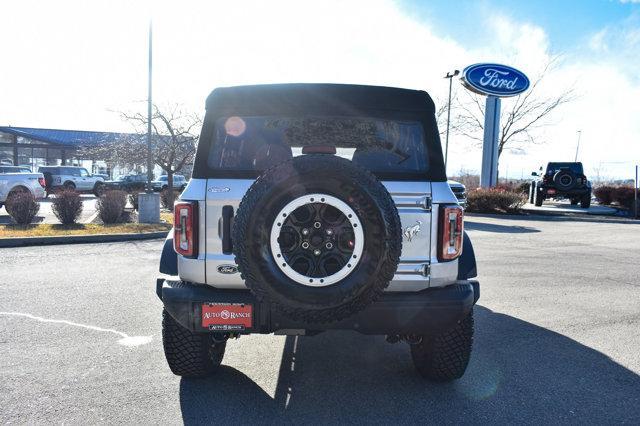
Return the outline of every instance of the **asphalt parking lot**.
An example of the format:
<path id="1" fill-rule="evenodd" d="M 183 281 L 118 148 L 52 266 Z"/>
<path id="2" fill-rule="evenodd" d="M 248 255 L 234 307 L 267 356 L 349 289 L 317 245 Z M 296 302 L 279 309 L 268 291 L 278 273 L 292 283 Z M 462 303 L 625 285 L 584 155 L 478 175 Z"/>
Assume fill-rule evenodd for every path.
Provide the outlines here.
<path id="1" fill-rule="evenodd" d="M 465 221 L 478 257 L 482 294 L 476 310 L 475 348 L 467 374 L 460 381 L 447 385 L 426 383 L 414 373 L 407 346 L 386 344 L 383 338 L 347 332 L 326 333 L 313 337 L 252 336 L 229 342 L 221 372 L 208 380 L 181 379 L 171 374 L 163 358 L 160 326 L 161 304 L 153 292 L 161 241 L 0 249 L 0 423 L 139 423 L 143 424 L 254 423 L 576 423 L 640 423 L 640 266 L 640 224 L 593 218 L 471 216 Z"/>

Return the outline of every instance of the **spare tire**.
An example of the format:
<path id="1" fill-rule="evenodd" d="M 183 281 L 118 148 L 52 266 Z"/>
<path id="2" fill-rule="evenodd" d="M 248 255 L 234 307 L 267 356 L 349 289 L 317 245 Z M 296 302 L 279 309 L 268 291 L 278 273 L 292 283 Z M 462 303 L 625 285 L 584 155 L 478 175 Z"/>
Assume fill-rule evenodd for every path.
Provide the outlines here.
<path id="1" fill-rule="evenodd" d="M 361 310 L 374 301 L 384 290 L 392 279 L 398 265 L 402 244 L 401 222 L 394 202 L 384 186 L 369 172 L 340 157 L 319 154 L 300 156 L 265 171 L 250 187 L 239 206 L 233 226 L 233 251 L 242 276 L 247 286 L 259 300 L 272 304 L 281 312 L 292 319 L 312 323 L 324 323 L 340 320 Z"/>
<path id="2" fill-rule="evenodd" d="M 567 191 L 572 189 L 576 185 L 577 181 L 576 176 L 571 170 L 567 169 L 562 169 L 556 173 L 553 178 L 553 181 L 557 189 L 563 191 Z"/>

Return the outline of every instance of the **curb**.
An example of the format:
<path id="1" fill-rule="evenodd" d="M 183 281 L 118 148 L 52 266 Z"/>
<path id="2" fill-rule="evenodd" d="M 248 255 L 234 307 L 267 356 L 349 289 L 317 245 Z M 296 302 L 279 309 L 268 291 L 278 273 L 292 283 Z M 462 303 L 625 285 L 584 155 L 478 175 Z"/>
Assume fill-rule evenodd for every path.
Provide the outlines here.
<path id="1" fill-rule="evenodd" d="M 73 244 L 94 243 L 119 242 L 128 241 L 166 238 L 169 231 L 159 231 L 159 232 L 120 234 L 99 234 L 76 236 L 60 236 L 38 237 L 12 238 L 0 238 L 0 248 L 33 246 L 48 245 Z"/>
<path id="2" fill-rule="evenodd" d="M 582 212 L 578 211 L 561 211 L 543 210 L 525 209 L 521 209 L 522 215 L 535 216 L 535 215 L 542 216 L 556 216 L 561 217 L 563 216 L 568 217 L 599 218 L 624 219 L 629 219 L 633 220 L 634 218 L 630 216 L 626 216 L 622 213 L 625 211 L 617 208 L 615 212 L 607 213 L 595 213 L 586 211 Z"/>
<path id="3" fill-rule="evenodd" d="M 471 218 L 476 217 L 497 218 L 495 219 L 505 218 L 517 220 L 531 220 L 562 221 L 575 220 L 573 221 L 594 222 L 632 224 L 640 224 L 640 220 L 621 216 L 612 216 L 588 214 L 553 213 L 538 213 L 510 214 L 488 213 L 465 213 L 465 217 Z"/>

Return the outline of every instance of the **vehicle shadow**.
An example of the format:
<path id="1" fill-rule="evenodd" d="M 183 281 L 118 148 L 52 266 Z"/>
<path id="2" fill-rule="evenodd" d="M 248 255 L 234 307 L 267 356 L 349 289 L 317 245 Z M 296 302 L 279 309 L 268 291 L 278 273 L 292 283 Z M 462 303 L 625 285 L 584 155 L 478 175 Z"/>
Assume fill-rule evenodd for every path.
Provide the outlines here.
<path id="1" fill-rule="evenodd" d="M 513 225 L 504 225 L 488 223 L 475 222 L 469 219 L 465 219 L 464 224 L 466 230 L 470 230 L 487 232 L 500 233 L 535 233 L 542 232 L 536 228 L 523 226 Z"/>
<path id="2" fill-rule="evenodd" d="M 618 364 L 605 355 L 562 335 L 510 316 L 493 312 L 478 305 L 475 310 L 477 329 L 472 360 L 464 378 L 448 385 L 425 382 L 413 369 L 406 344 L 389 345 L 379 336 L 366 336 L 351 332 L 324 333 L 314 337 L 287 337 L 274 399 L 243 373 L 230 367 L 223 367 L 218 376 L 205 380 L 182 379 L 180 386 L 180 401 L 184 424 L 211 422 L 232 423 L 446 423 L 633 423 L 640 422 L 640 376 Z"/>

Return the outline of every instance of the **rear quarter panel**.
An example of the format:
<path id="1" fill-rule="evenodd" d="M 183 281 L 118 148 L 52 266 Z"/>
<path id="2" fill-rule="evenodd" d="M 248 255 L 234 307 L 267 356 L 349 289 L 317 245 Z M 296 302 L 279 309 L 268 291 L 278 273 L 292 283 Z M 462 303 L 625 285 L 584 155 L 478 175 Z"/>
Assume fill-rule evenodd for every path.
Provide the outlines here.
<path id="1" fill-rule="evenodd" d="M 42 199 L 46 193 L 38 181 L 38 178 L 42 178 L 44 177 L 42 173 L 7 173 L 5 174 L 0 174 L 0 202 L 5 202 L 8 195 L 12 190 L 18 187 L 23 187 L 28 189 L 36 199 Z"/>

